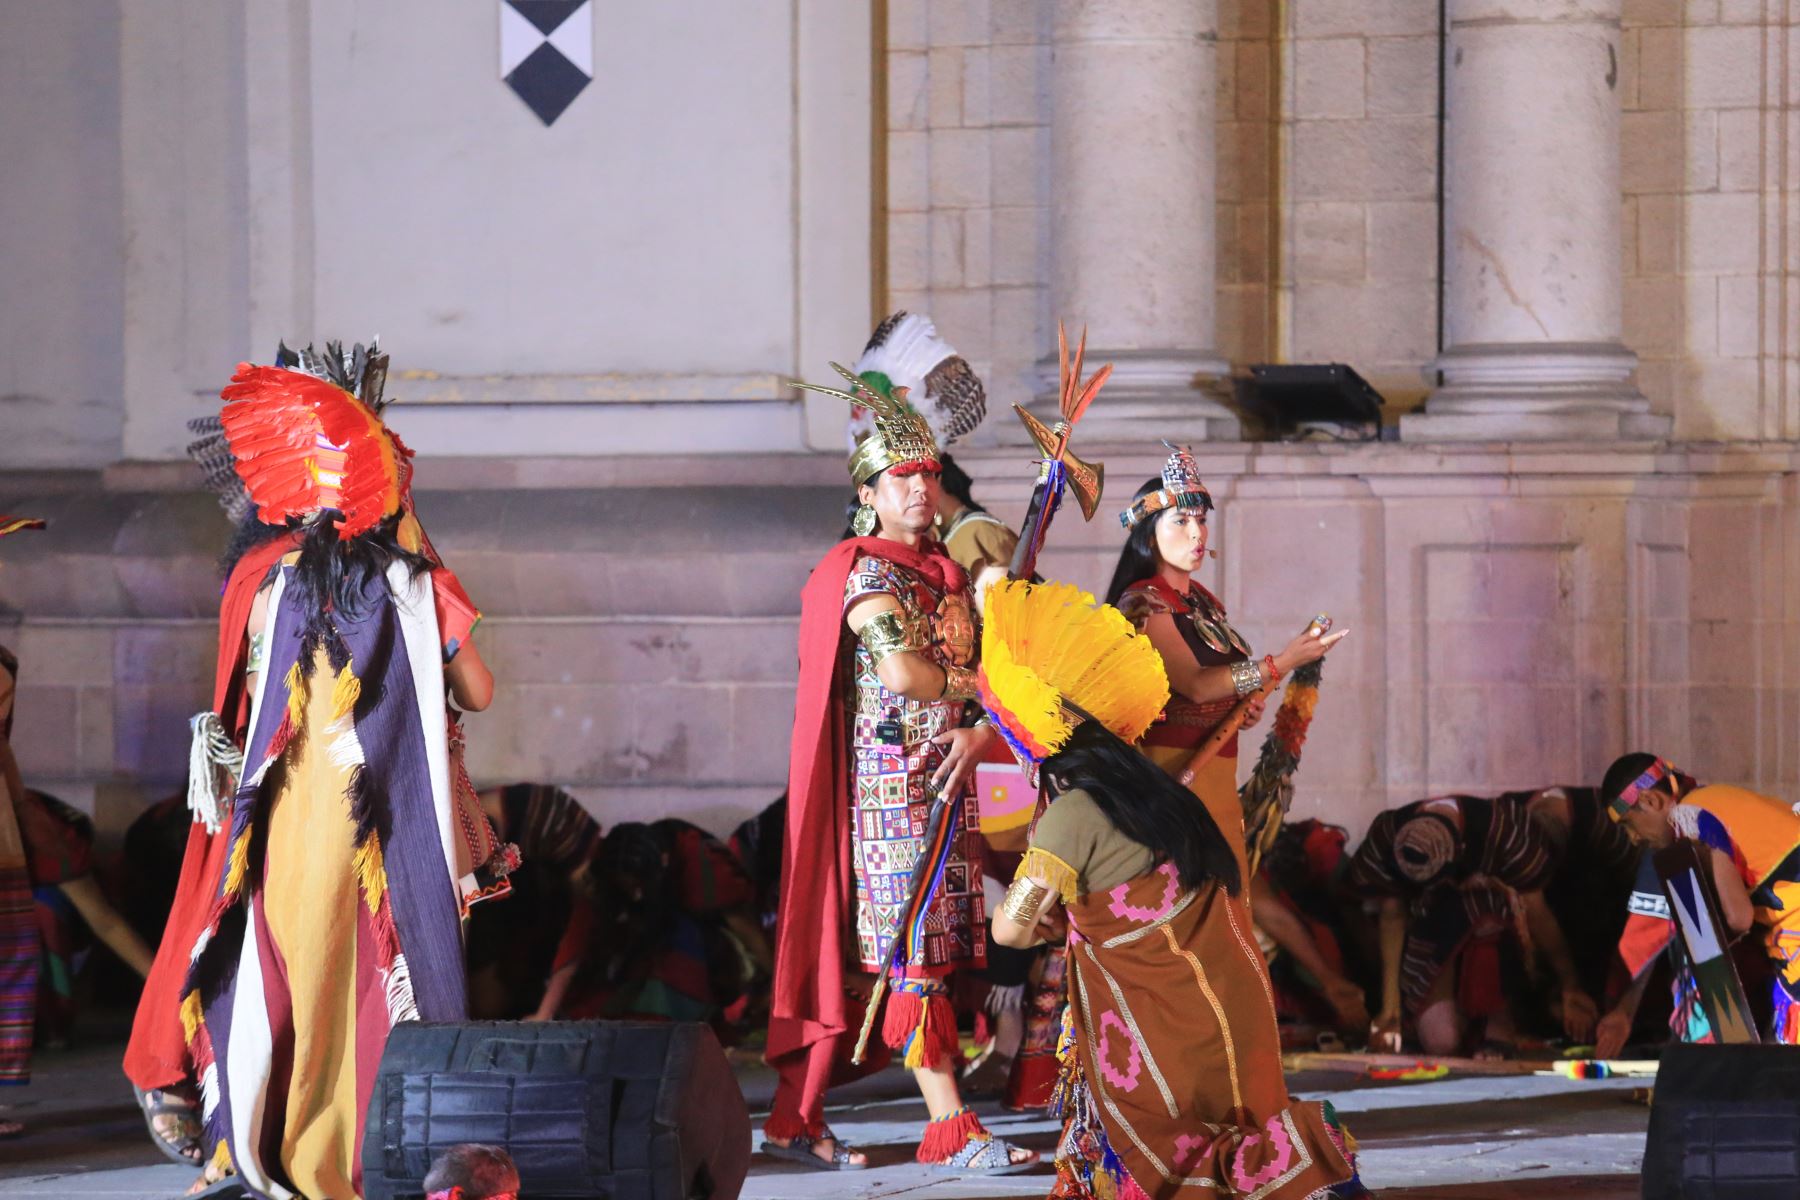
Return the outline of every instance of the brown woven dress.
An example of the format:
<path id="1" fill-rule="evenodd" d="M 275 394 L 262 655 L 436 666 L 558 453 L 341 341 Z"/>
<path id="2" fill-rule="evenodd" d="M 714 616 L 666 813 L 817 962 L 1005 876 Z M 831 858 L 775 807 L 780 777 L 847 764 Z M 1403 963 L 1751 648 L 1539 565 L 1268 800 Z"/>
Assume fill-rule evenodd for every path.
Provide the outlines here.
<path id="1" fill-rule="evenodd" d="M 1293 1101 L 1285 1088 L 1271 986 L 1255 942 L 1246 901 L 1216 885 L 1185 889 L 1171 864 L 1156 862 L 1150 850 L 1119 832 L 1086 793 L 1072 790 L 1055 800 L 1040 820 L 1020 872 L 1058 890 L 1070 916 L 1071 1004 L 1065 1041 L 1064 1132 L 1058 1150 L 1058 1197 L 1243 1197 L 1252 1200 L 1306 1200 L 1354 1179 L 1353 1145 L 1327 1104 Z"/>

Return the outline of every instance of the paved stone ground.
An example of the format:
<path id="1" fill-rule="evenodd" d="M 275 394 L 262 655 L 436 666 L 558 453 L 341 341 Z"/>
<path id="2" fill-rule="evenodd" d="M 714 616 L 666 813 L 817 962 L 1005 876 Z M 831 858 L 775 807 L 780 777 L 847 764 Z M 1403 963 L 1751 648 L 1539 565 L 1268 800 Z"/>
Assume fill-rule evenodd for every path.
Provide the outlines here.
<path id="1" fill-rule="evenodd" d="M 1304 1097 L 1329 1096 L 1361 1141 L 1364 1180 L 1391 1200 L 1634 1200 L 1648 1109 L 1628 1102 L 1632 1084 L 1622 1080 L 1575 1082 L 1549 1077 L 1454 1078 L 1432 1083 L 1374 1085 L 1347 1073 L 1312 1072 L 1291 1076 L 1291 1090 Z M 0 1114 L 30 1123 L 26 1136 L 0 1143 L 0 1198 L 82 1200 L 178 1196 L 196 1172 L 165 1162 L 151 1147 L 117 1064 L 120 1045 L 111 1040 L 38 1056 L 32 1085 L 0 1094 Z M 1050 1184 L 1049 1172 L 992 1180 L 948 1179 L 910 1161 L 922 1116 L 909 1080 L 897 1069 L 834 1095 L 833 1125 L 871 1154 L 871 1169 L 850 1175 L 813 1172 L 758 1157 L 744 1200 L 807 1200 L 811 1198 L 949 1200 L 1042 1196 Z M 993 1131 L 1040 1150 L 1049 1150 L 1055 1133 L 1051 1121 L 1000 1114 L 987 1105 L 983 1114 Z M 774 1083 L 766 1068 L 746 1065 L 739 1073 L 753 1111 L 764 1111 Z"/>

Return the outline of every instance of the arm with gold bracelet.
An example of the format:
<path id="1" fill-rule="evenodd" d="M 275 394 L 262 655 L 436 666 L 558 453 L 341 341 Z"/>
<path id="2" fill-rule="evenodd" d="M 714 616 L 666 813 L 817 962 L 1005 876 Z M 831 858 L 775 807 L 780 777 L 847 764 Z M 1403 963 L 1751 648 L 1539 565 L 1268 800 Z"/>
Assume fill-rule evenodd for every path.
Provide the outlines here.
<path id="1" fill-rule="evenodd" d="M 991 931 L 996 943 L 1013 948 L 1025 949 L 1047 940 L 1045 922 L 1053 916 L 1061 901 L 1061 896 L 1048 882 L 1022 873 L 1009 887 L 1000 907 L 991 920 Z"/>
<path id="2" fill-rule="evenodd" d="M 953 667 L 947 670 L 929 658 L 930 635 L 921 622 L 909 616 L 892 595 L 872 594 L 850 606 L 845 621 L 868 650 L 880 680 L 887 689 L 911 700 L 927 702 L 943 699 L 966 699 L 973 695 L 973 672 Z M 959 671 L 968 676 L 967 680 L 957 678 Z"/>

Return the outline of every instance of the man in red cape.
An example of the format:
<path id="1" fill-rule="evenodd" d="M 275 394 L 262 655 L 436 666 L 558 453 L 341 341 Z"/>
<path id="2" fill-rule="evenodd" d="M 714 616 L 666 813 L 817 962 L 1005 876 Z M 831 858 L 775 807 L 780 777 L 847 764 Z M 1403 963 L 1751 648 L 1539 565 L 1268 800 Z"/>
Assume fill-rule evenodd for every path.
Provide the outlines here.
<path id="1" fill-rule="evenodd" d="M 859 535 L 834 546 L 815 568 L 801 596 L 800 669 L 791 755 L 774 992 L 767 1056 L 781 1077 L 765 1132 L 763 1152 L 822 1170 L 860 1169 L 865 1157 L 835 1139 L 824 1120 L 824 1091 L 849 1077 L 849 1045 L 864 1013 L 846 1000 L 847 963 L 875 972 L 897 935 L 912 863 L 923 853 L 942 853 L 934 891 L 896 972 L 880 1034 L 888 1050 L 903 1050 L 932 1116 L 918 1151 L 919 1161 L 975 1174 L 1028 1169 L 1038 1156 L 990 1137 L 960 1096 L 955 1077 L 959 1046 L 946 980 L 955 969 L 980 966 L 984 947 L 978 834 L 965 784 L 995 734 L 973 720 L 975 628 L 968 576 L 930 535 L 938 504 L 940 466 L 936 444 L 925 422 L 904 403 L 904 388 L 873 390 L 858 381 L 856 395 L 833 393 L 873 411 L 876 431 L 859 443 L 849 466 L 862 506 L 853 525 Z M 924 839 L 932 786 L 953 800 L 950 832 L 935 850 Z"/>

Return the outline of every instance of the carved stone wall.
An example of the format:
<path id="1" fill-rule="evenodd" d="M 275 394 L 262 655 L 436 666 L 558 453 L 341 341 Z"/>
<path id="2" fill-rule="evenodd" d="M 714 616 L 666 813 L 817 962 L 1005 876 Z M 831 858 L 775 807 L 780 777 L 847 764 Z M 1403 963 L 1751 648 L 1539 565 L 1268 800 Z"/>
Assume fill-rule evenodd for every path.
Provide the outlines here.
<path id="1" fill-rule="evenodd" d="M 1256 647 L 1275 648 L 1322 610 L 1354 632 L 1328 662 L 1318 715 L 1300 774 L 1297 810 L 1361 829 L 1381 807 L 1434 793 L 1593 781 L 1616 754 L 1647 745 L 1707 777 L 1800 795 L 1794 722 L 1800 674 L 1800 463 L 1786 447 L 1597 453 L 1587 448 L 1422 453 L 1399 446 L 1319 447 L 1241 446 L 1202 450 L 1200 466 L 1220 506 L 1213 538 L 1221 556 L 1202 573 Z M 705 460 L 554 462 L 523 487 L 513 464 L 424 463 L 419 511 L 487 616 L 476 638 L 501 685 L 492 709 L 469 719 L 472 771 L 482 783 L 534 778 L 570 786 L 607 822 L 676 812 L 722 831 L 783 788 L 793 700 L 798 593 L 809 569 L 840 529 L 846 492 L 836 458 L 770 455 L 711 470 L 711 486 L 670 485 Z M 208 499 L 187 491 L 184 469 L 113 471 L 108 491 L 93 477 L 10 477 L 0 489 L 0 510 L 44 512 L 51 533 L 10 539 L 0 571 L 0 611 L 23 622 L 0 635 L 23 660 L 16 745 L 26 777 L 121 826 L 143 801 L 175 787 L 185 766 L 186 716 L 208 702 L 215 640 L 215 557 L 226 529 Z M 1090 526 L 1066 512 L 1041 563 L 1045 574 L 1104 588 L 1123 538 L 1110 510 L 1159 460 L 1115 451 L 1105 455 L 1115 498 Z M 1009 521 L 1022 515 L 1030 472 L 1013 454 L 970 453 L 978 496 Z"/>

